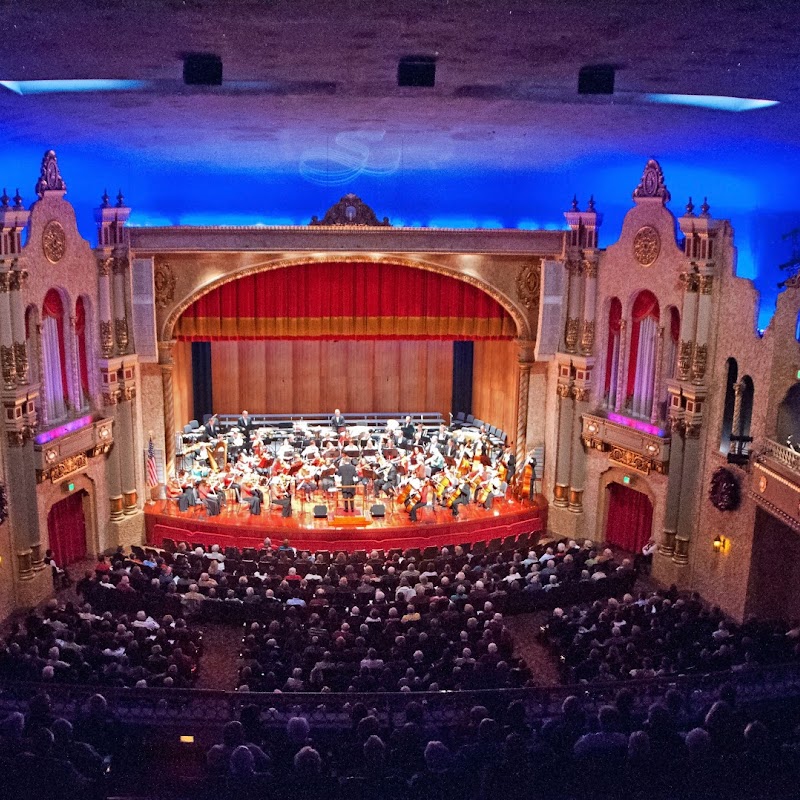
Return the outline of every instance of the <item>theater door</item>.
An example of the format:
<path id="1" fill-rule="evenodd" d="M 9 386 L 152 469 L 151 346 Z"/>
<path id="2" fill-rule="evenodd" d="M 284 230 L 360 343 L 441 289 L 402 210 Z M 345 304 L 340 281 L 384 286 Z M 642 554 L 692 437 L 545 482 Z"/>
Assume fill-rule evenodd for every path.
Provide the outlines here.
<path id="1" fill-rule="evenodd" d="M 605 541 L 625 551 L 638 554 L 651 537 L 653 508 L 650 498 L 644 493 L 618 483 L 610 483 L 606 489 L 606 505 L 607 511 L 605 537 Z"/>
<path id="2" fill-rule="evenodd" d="M 86 519 L 84 509 L 84 499 L 89 496 L 85 490 L 76 492 L 56 503 L 50 509 L 48 515 L 48 525 L 49 547 L 52 551 L 57 564 L 62 567 L 83 559 L 87 554 L 86 531 Z"/>

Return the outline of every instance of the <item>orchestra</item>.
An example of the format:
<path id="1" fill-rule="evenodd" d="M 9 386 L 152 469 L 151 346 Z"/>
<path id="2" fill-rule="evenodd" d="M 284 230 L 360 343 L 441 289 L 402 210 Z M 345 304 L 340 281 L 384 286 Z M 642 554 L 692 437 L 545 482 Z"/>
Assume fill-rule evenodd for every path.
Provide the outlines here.
<path id="1" fill-rule="evenodd" d="M 504 498 L 517 473 L 515 453 L 509 445 L 491 440 L 486 431 L 440 425 L 429 429 L 407 417 L 402 421 L 388 420 L 382 430 L 347 425 L 346 419 L 337 408 L 326 426 L 312 427 L 300 419 L 290 430 L 257 426 L 246 410 L 242 412 L 234 426 L 224 433 L 216 414 L 205 425 L 185 436 L 181 456 L 184 469 L 166 485 L 167 496 L 183 512 L 200 505 L 209 517 L 219 514 L 225 506 L 248 508 L 251 514 L 260 515 L 263 503 L 280 508 L 284 517 L 292 515 L 293 497 L 309 504 L 316 495 L 335 502 L 341 494 L 346 513 L 354 513 L 357 490 L 361 488 L 365 505 L 368 497 L 377 502 L 385 500 L 408 512 L 410 521 L 417 521 L 417 512 L 424 507 L 448 509 L 456 518 L 461 507 L 472 502 L 490 510 L 495 500 Z M 526 480 L 527 497 L 534 495 Z"/>

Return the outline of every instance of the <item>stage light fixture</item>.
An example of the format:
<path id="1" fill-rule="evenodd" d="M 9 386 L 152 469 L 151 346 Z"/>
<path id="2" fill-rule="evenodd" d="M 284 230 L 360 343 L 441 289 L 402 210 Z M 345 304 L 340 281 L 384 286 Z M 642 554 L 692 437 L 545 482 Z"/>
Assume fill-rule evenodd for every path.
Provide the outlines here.
<path id="1" fill-rule="evenodd" d="M 615 75 L 615 66 L 607 64 L 598 64 L 596 65 L 586 65 L 580 68 L 578 78 L 578 94 L 593 95 L 609 95 L 614 93 Z"/>
<path id="2" fill-rule="evenodd" d="M 199 86 L 221 86 L 223 81 L 223 70 L 221 57 L 212 53 L 186 53 L 183 60 L 183 80 L 186 85 Z"/>
<path id="3" fill-rule="evenodd" d="M 724 551 L 725 547 L 725 539 L 718 533 L 713 540 L 713 551 L 718 554 Z"/>
<path id="4" fill-rule="evenodd" d="M 399 59 L 397 77 L 398 86 L 407 87 L 425 87 L 429 88 L 435 86 L 436 61 L 435 57 L 427 56 L 406 56 Z"/>

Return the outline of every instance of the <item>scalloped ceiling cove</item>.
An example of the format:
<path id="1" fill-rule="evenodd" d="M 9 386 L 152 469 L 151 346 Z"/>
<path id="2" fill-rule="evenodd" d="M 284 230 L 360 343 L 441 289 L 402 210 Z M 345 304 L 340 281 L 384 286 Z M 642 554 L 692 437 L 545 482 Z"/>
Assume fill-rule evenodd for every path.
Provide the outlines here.
<path id="1" fill-rule="evenodd" d="M 136 153 L 143 161 L 203 165 L 211 169 L 282 170 L 324 185 L 344 185 L 357 173 L 380 177 L 405 169 L 444 169 L 473 165 L 502 169 L 547 170 L 605 154 L 662 155 L 684 145 L 698 163 L 719 148 L 796 147 L 798 84 L 792 77 L 800 67 L 800 18 L 769 2 L 709 3 L 595 2 L 409 1 L 367 4 L 350 0 L 243 0 L 239 2 L 124 0 L 112 4 L 87 0 L 74 7 L 57 0 L 43 0 L 33 6 L 5 2 L 0 9 L 0 27 L 6 32 L 0 80 L 107 78 L 153 82 L 142 92 L 18 96 L 8 91 L 0 92 L 4 144 L 11 147 L 33 141 L 62 151 L 70 147 L 100 148 L 110 155 Z M 580 102 L 576 91 L 578 67 L 588 63 L 616 63 L 619 92 L 671 92 L 779 99 L 777 107 L 739 114 L 676 107 Z M 273 91 L 196 92 L 180 85 L 182 52 L 211 51 L 223 58 L 225 81 L 272 81 Z M 436 86 L 432 90 L 396 87 L 397 59 L 410 53 L 437 56 Z M 536 93 L 543 87 L 577 102 L 568 104 Z"/>

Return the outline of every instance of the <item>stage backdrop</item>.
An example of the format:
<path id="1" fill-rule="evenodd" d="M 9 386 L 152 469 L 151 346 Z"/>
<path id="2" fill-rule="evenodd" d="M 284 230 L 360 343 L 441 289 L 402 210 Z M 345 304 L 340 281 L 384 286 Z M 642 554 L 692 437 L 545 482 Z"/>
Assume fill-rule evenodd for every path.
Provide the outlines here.
<path id="1" fill-rule="evenodd" d="M 447 420 L 453 383 L 453 341 L 475 341 L 474 414 L 512 433 L 515 429 L 516 377 L 515 346 L 516 325 L 506 309 L 481 289 L 455 278 L 423 269 L 384 263 L 311 263 L 261 272 L 228 282 L 196 300 L 177 321 L 175 371 L 176 420 L 186 419 L 186 396 L 191 395 L 191 364 L 183 349 L 192 341 L 210 341 L 214 411 L 235 414 L 246 408 L 253 413 L 317 413 L 339 407 L 348 412 L 440 411 Z"/>
<path id="2" fill-rule="evenodd" d="M 255 341 L 213 341 L 211 347 L 214 410 L 219 413 L 239 413 L 243 408 L 252 412 L 298 414 L 331 411 L 337 406 L 347 413 L 361 412 L 439 411 L 447 421 L 451 398 L 453 343 L 449 341 L 349 340 L 328 341 L 312 340 L 259 340 Z"/>
<path id="3" fill-rule="evenodd" d="M 518 372 L 517 357 L 517 348 L 513 341 L 476 341 L 474 345 L 473 370 L 472 412 L 475 417 L 506 431 L 510 442 L 514 442 L 516 435 L 516 412 Z"/>

